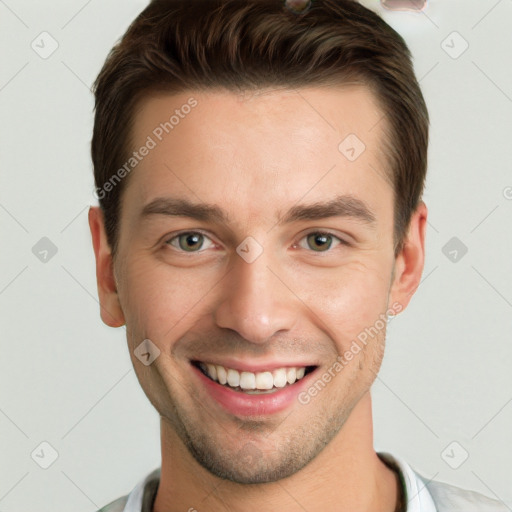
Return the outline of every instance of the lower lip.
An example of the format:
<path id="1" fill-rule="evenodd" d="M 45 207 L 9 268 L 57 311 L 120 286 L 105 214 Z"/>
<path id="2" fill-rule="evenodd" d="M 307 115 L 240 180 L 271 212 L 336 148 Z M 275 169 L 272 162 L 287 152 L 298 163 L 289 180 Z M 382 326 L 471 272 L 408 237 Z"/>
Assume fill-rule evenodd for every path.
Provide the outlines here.
<path id="1" fill-rule="evenodd" d="M 212 397 L 218 403 L 228 412 L 234 415 L 241 416 L 264 416 L 282 411 L 298 400 L 297 396 L 304 388 L 308 386 L 312 376 L 315 374 L 318 368 L 316 368 L 301 379 L 292 384 L 272 393 L 256 394 L 249 394 L 242 392 L 233 390 L 212 380 L 204 375 L 197 367 L 191 364 L 193 370 L 205 387 L 207 391 Z"/>

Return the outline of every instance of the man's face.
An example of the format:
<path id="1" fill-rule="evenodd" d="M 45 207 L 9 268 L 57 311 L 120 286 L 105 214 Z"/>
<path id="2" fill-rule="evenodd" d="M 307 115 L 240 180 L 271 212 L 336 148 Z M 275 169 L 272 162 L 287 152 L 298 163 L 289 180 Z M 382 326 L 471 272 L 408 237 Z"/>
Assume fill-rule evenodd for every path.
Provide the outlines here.
<path id="1" fill-rule="evenodd" d="M 115 271 L 120 309 L 126 322 L 129 347 L 136 373 L 148 398 L 195 459 L 214 474 L 239 482 L 266 482 L 289 476 L 307 464 L 337 435 L 359 400 L 367 393 L 381 364 L 385 334 L 385 315 L 399 295 L 393 295 L 393 189 L 384 177 L 381 116 L 372 95 L 364 87 L 339 89 L 313 88 L 262 92 L 244 96 L 222 91 L 151 96 L 140 104 L 134 120 L 133 149 L 146 145 L 150 135 L 156 144 L 132 172 L 123 195 L 118 256 Z M 231 389 L 205 376 L 198 366 L 199 362 L 241 370 L 244 386 L 266 387 L 269 377 L 256 375 L 270 371 L 275 388 L 262 394 Z M 144 208 L 157 199 L 214 205 L 225 218 L 166 214 L 164 201 L 143 214 Z M 154 130 L 193 97 L 198 104 L 167 133 Z M 144 366 L 133 352 L 147 338 L 161 351 L 152 364 Z M 326 216 L 312 209 L 297 216 L 299 208 L 331 202 L 340 199 L 339 208 Z M 293 374 L 293 367 L 308 369 L 304 377 L 283 387 L 275 387 Z M 352 133 L 365 144 L 364 152 L 354 137 L 339 145 Z"/>

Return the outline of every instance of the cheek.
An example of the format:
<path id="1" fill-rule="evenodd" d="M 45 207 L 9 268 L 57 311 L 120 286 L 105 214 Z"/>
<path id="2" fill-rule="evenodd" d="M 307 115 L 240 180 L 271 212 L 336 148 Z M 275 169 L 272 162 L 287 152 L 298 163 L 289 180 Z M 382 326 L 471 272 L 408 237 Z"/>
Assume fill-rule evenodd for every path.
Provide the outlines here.
<path id="1" fill-rule="evenodd" d="M 174 268 L 165 263 L 146 258 L 131 262 L 125 275 L 125 280 L 123 289 L 128 291 L 123 297 L 123 309 L 127 322 L 133 332 L 153 340 L 157 343 L 179 338 L 188 330 L 199 314 L 202 314 L 206 301 L 202 300 L 219 277 L 215 278 L 208 273 L 199 269 L 193 269 Z"/>
<path id="2" fill-rule="evenodd" d="M 382 314 L 386 313 L 389 283 L 389 279 L 383 279 L 383 275 L 387 275 L 383 265 L 375 262 L 366 262 L 362 261 L 355 261 L 324 274 L 318 273 L 309 277 L 302 285 L 303 301 L 313 313 L 311 320 L 321 329 L 325 330 L 332 339 L 336 341 L 339 349 L 344 349 L 362 332 L 379 322 L 378 327 L 382 327 Z"/>

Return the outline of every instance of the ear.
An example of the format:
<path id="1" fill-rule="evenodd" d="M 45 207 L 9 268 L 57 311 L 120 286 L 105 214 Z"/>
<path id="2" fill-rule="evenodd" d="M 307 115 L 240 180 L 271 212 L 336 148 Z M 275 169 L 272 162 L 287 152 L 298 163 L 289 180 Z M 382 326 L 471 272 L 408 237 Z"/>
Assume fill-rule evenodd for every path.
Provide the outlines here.
<path id="1" fill-rule="evenodd" d="M 101 208 L 91 206 L 89 210 L 88 216 L 96 262 L 96 274 L 101 318 L 104 323 L 111 327 L 119 327 L 125 324 L 125 318 L 118 299 L 117 290 L 114 274 L 111 250 L 108 244 L 104 224 L 104 217 Z"/>
<path id="2" fill-rule="evenodd" d="M 424 266 L 425 254 L 425 237 L 428 211 L 425 204 L 422 200 L 411 218 L 408 230 L 401 250 L 395 259 L 394 274 L 390 290 L 389 301 L 391 304 L 398 303 L 405 309 L 419 286 Z"/>

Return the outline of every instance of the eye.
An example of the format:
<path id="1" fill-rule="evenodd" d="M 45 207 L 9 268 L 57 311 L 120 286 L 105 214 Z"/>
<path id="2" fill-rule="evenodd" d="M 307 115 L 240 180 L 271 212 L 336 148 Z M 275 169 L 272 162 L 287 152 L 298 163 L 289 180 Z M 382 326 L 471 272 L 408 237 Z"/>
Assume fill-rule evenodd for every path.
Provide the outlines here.
<path id="1" fill-rule="evenodd" d="M 349 245 L 346 241 L 330 233 L 326 232 L 316 231 L 317 232 L 312 232 L 303 237 L 299 243 L 301 247 L 306 249 L 311 248 L 315 252 L 328 252 L 332 245 L 334 240 L 343 245 Z M 300 243 L 304 239 L 308 245 L 306 247 Z"/>
<path id="2" fill-rule="evenodd" d="M 200 252 L 205 249 L 203 246 L 206 240 L 209 240 L 212 245 L 214 243 L 206 235 L 200 232 L 195 231 L 191 231 L 187 232 L 183 232 L 179 233 L 164 242 L 180 251 L 187 252 Z"/>

